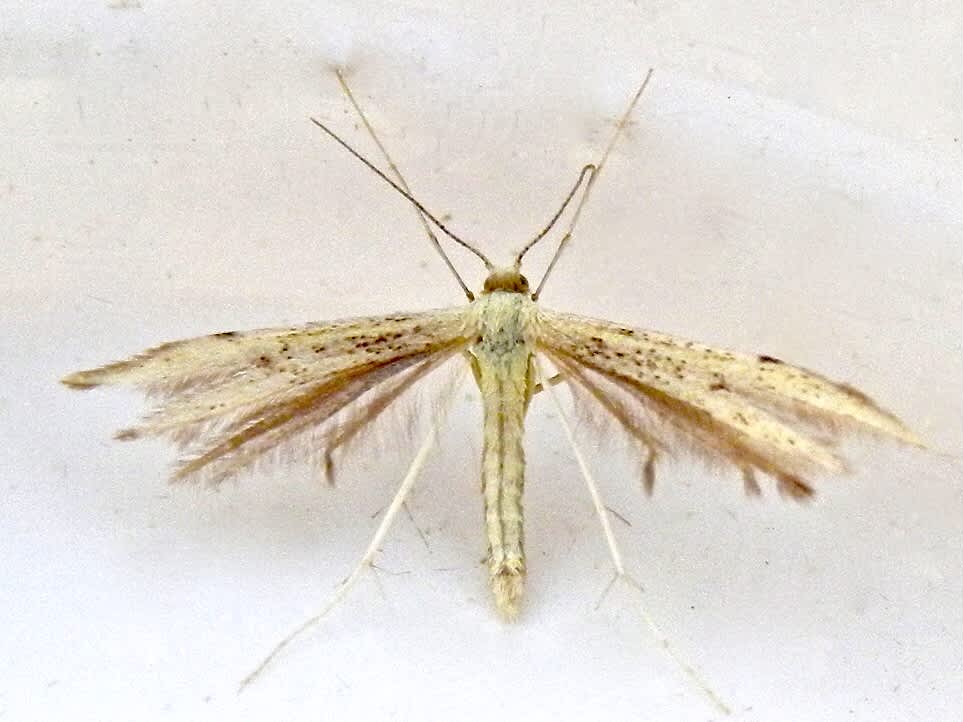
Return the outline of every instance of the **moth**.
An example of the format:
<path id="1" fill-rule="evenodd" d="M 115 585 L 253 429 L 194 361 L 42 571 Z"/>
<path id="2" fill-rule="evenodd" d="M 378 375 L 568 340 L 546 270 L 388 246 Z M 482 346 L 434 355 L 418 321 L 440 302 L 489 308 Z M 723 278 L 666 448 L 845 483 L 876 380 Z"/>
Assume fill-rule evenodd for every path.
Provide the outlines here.
<path id="1" fill-rule="evenodd" d="M 489 579 L 496 609 L 509 621 L 519 614 L 526 571 L 522 500 L 525 481 L 524 422 L 532 396 L 559 383 L 566 384 L 577 401 L 609 417 L 638 445 L 644 455 L 643 486 L 651 493 L 657 461 L 681 447 L 741 471 L 747 493 L 759 494 L 758 473 L 772 477 L 783 495 L 802 500 L 814 494 L 809 478 L 815 472 L 841 473 L 845 466 L 835 447 L 844 432 L 868 432 L 918 446 L 921 440 L 898 419 L 856 389 L 770 356 L 720 349 L 664 333 L 553 311 L 537 303 L 548 277 L 572 236 L 577 220 L 611 150 L 653 73 L 650 69 L 624 112 L 599 162 L 585 166 L 553 219 L 505 266 L 495 266 L 482 252 L 456 235 L 416 200 L 338 71 L 340 84 L 383 154 L 395 179 L 366 159 L 320 121 L 311 120 L 415 206 L 431 241 L 453 272 L 467 298 L 467 306 L 212 335 L 162 344 L 126 360 L 68 375 L 61 381 L 75 390 L 122 383 L 148 391 L 158 402 L 138 425 L 118 432 L 117 439 L 168 436 L 183 450 L 172 478 L 218 485 L 289 445 L 310 445 L 329 472 L 333 455 L 388 409 L 407 390 L 451 358 L 464 357 L 480 392 L 483 413 L 481 475 Z M 534 291 L 521 269 L 525 254 L 555 226 L 580 189 L 582 193 L 552 260 Z M 468 289 L 443 251 L 432 227 L 475 254 L 489 274 L 477 296 Z M 577 456 L 599 509 L 600 504 L 581 455 Z M 387 523 L 405 497 L 400 491 L 385 519 Z M 539 359 L 547 359 L 557 372 L 548 378 Z M 378 534 L 365 560 L 376 553 Z"/>

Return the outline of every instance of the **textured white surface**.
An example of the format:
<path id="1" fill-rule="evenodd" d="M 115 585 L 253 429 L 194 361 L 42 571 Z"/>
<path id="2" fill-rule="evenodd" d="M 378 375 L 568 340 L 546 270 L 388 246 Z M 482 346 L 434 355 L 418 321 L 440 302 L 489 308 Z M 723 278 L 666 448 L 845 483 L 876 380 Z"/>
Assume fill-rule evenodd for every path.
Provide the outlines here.
<path id="1" fill-rule="evenodd" d="M 468 388 L 411 504 L 429 548 L 403 518 L 384 547 L 378 585 L 369 576 L 319 630 L 293 647 L 258 684 L 238 699 L 234 686 L 280 636 L 314 610 L 360 555 L 415 446 L 374 443 L 343 469 L 338 490 L 324 490 L 305 469 L 279 469 L 213 493 L 165 486 L 166 446 L 108 441 L 143 405 L 120 393 L 73 394 L 54 383 L 62 374 L 188 334 L 460 303 L 409 208 L 305 120 L 316 113 L 369 152 L 327 67 L 346 62 L 355 89 L 421 199 L 498 259 L 523 243 L 553 210 L 583 163 L 594 157 L 646 66 L 658 69 L 635 123 L 602 177 L 574 244 L 544 297 L 546 305 L 786 358 L 856 385 L 896 411 L 933 443 L 931 455 L 864 443 L 850 446 L 855 474 L 819 482 L 820 497 L 810 507 L 743 499 L 738 479 L 683 462 L 662 468 L 653 500 L 640 495 L 636 462 L 581 435 L 610 506 L 633 523 L 616 526 L 629 568 L 645 582 L 648 610 L 745 720 L 953 720 L 961 715 L 961 120 L 959 3 L 844 3 L 814 12 L 795 3 L 744 3 L 730 11 L 661 3 L 490 4 L 305 3 L 141 3 L 4 4 L 0 53 L 0 212 L 4 237 L 0 282 L 0 560 L 5 582 L 0 589 L 0 716 L 6 719 L 511 719 L 703 720 L 715 716 L 646 636 L 632 592 L 619 588 L 594 607 L 610 576 L 604 541 L 549 402 L 538 398 L 529 415 L 527 509 L 531 591 L 522 621 L 505 627 L 489 607 L 478 479 L 479 405 Z M 456 250 L 455 260 L 477 284 L 483 269 Z M 540 270 L 548 247 L 528 263 Z"/>

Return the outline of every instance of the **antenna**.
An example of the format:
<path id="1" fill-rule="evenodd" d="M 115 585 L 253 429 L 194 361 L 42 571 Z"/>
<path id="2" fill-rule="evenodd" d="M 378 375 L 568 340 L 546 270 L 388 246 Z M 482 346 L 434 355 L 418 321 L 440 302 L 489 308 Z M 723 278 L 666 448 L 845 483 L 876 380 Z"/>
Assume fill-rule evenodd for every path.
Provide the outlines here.
<path id="1" fill-rule="evenodd" d="M 341 68 L 336 68 L 334 72 L 345 95 L 357 113 L 370 136 L 381 152 L 391 170 L 401 186 L 408 194 L 412 195 L 410 187 L 384 145 L 379 138 L 364 112 L 355 98 L 344 77 Z M 423 228 L 431 243 L 442 258 L 470 302 L 474 300 L 474 295 L 456 270 L 452 262 L 441 246 L 425 215 L 419 211 L 418 216 Z"/>
<path id="2" fill-rule="evenodd" d="M 571 238 L 582 211 L 590 195 L 592 189 L 617 140 L 627 124 L 628 120 L 644 90 L 647 86 L 654 72 L 654 68 L 649 68 L 640 85 L 617 124 L 616 129 L 588 181 L 565 234 L 559 244 L 544 274 L 532 296 L 533 300 L 538 299 L 552 270 Z"/>
<path id="3" fill-rule="evenodd" d="M 517 255 L 514 264 L 516 268 L 520 267 L 522 259 L 526 253 L 544 237 L 552 228 L 564 211 L 570 202 L 586 176 L 590 177 L 589 183 L 596 172 L 596 166 L 589 164 L 583 167 L 575 184 L 572 188 L 556 213 L 548 223 Z"/>
<path id="4" fill-rule="evenodd" d="M 311 116 L 310 120 L 352 155 L 409 201 L 442 232 L 454 241 L 474 254 L 482 261 L 489 272 L 494 271 L 494 266 L 488 258 L 479 250 L 453 233 L 424 206 L 407 191 L 394 181 L 389 178 L 386 174 L 363 156 L 349 144 L 323 123 Z"/>

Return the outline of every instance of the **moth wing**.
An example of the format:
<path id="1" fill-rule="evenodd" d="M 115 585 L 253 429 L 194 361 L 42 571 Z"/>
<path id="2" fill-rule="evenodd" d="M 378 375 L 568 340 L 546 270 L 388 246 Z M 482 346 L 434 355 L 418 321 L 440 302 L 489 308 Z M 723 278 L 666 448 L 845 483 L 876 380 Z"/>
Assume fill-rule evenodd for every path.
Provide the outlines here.
<path id="1" fill-rule="evenodd" d="M 268 453 L 299 439 L 330 463 L 330 451 L 349 442 L 407 389 L 464 347 L 473 336 L 466 308 L 456 308 L 420 313 L 401 314 L 242 332 L 228 332 L 163 344 L 130 359 L 66 376 L 62 381 L 71 388 L 87 389 L 102 385 L 125 384 L 144 390 L 159 400 L 138 426 L 120 431 L 117 436 L 126 440 L 152 435 L 169 436 L 185 451 L 173 478 L 177 479 L 202 479 L 215 484 L 261 461 Z"/>
<path id="2" fill-rule="evenodd" d="M 651 455 L 659 444 L 667 448 L 680 441 L 714 459 L 726 460 L 743 470 L 748 489 L 755 490 L 754 470 L 777 477 L 781 490 L 798 498 L 812 493 L 803 476 L 814 471 L 842 471 L 843 463 L 833 448 L 843 430 L 863 431 L 888 436 L 909 444 L 921 445 L 920 439 L 891 414 L 856 389 L 766 355 L 754 356 L 712 347 L 662 333 L 541 309 L 536 322 L 537 346 L 571 382 L 575 391 L 595 400 L 631 435 L 647 444 Z"/>

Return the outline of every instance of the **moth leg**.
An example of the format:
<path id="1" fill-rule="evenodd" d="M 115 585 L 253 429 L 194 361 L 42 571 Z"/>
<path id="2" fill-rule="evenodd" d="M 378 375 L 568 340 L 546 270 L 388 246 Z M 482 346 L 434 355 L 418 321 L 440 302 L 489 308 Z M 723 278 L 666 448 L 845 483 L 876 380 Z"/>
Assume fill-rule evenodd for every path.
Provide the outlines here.
<path id="1" fill-rule="evenodd" d="M 552 379 L 547 379 L 542 387 L 547 389 L 559 415 L 575 458 L 584 479 L 600 522 L 602 526 L 617 577 L 626 577 L 621 553 L 616 540 L 596 483 L 579 448 L 576 444 L 572 430 L 558 396 L 553 387 Z M 544 373 L 540 364 L 536 361 L 536 366 L 539 378 L 544 378 Z"/>
<path id="2" fill-rule="evenodd" d="M 603 598 L 616 581 L 623 580 L 640 594 L 644 591 L 642 586 L 625 571 L 620 551 L 614 536 L 605 506 L 602 500 L 596 483 L 575 440 L 573 432 L 565 411 L 552 384 L 548 383 L 546 387 L 558 413 L 573 453 L 589 491 L 608 544 L 616 574 L 603 593 Z M 670 641 L 644 607 L 639 606 L 640 615 L 653 636 L 660 644 L 667 654 L 695 687 L 701 691 L 717 710 L 726 715 L 731 713 L 730 708 L 698 673 L 693 666 L 678 654 Z M 536 359 L 536 368 L 540 377 L 544 375 Z M 654 455 L 649 458 L 654 462 Z"/>
<path id="3" fill-rule="evenodd" d="M 427 534 L 421 527 L 416 520 L 411 510 L 407 498 L 402 506 L 408 518 L 418 534 L 427 551 L 430 551 L 430 547 Z"/>
<path id="4" fill-rule="evenodd" d="M 481 386 L 481 371 L 478 365 L 478 362 L 476 358 L 471 352 L 467 350 L 463 352 L 466 359 L 472 372 L 476 385 Z"/>
<path id="5" fill-rule="evenodd" d="M 398 512 L 403 508 L 404 503 L 427 459 L 428 455 L 436 440 L 440 418 L 432 422 L 428 433 L 410 465 L 406 474 L 382 519 L 363 556 L 349 575 L 337 587 L 327 603 L 313 616 L 308 619 L 283 638 L 250 674 L 240 682 L 239 693 L 255 681 L 280 652 L 299 636 L 317 624 L 344 598 L 366 569 L 373 566 L 373 561 Z"/>

